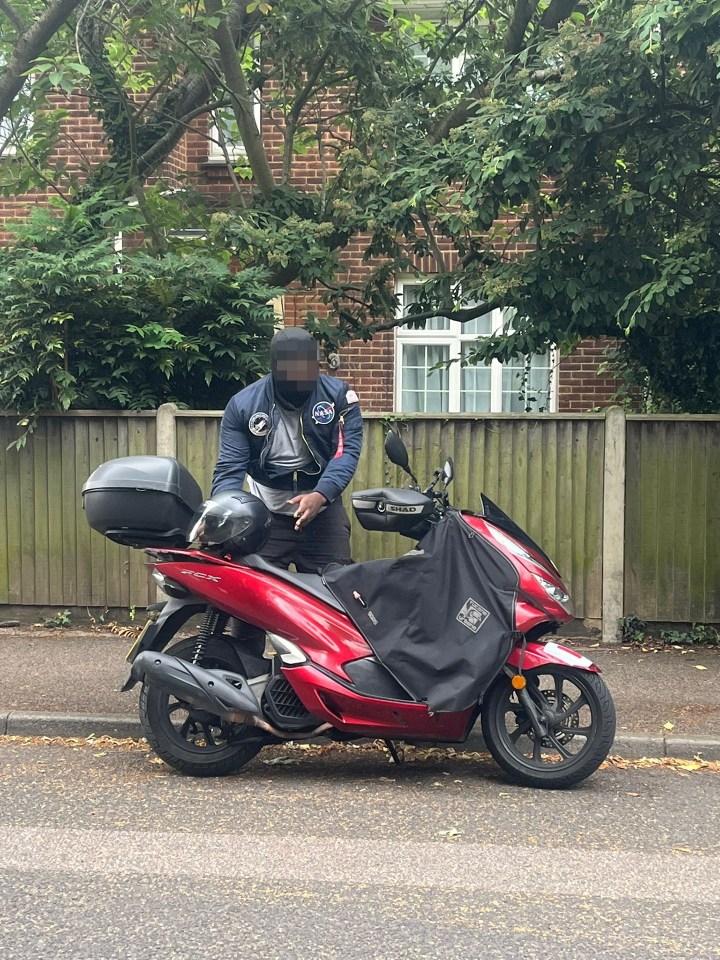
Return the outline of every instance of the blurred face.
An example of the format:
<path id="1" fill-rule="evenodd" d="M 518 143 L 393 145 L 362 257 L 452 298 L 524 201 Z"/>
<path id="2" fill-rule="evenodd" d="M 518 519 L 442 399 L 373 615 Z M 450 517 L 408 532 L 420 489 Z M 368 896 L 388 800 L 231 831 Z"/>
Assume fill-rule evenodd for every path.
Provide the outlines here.
<path id="1" fill-rule="evenodd" d="M 274 370 L 274 378 L 279 384 L 286 383 L 294 389 L 311 391 L 316 385 L 320 371 L 318 358 L 309 358 L 306 351 L 303 355 L 289 346 L 278 353 Z"/>

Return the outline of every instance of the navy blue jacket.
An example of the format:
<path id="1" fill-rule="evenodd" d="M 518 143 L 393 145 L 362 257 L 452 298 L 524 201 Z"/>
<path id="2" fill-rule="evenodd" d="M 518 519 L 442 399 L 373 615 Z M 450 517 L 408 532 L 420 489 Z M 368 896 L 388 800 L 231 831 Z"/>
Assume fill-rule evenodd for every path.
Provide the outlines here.
<path id="1" fill-rule="evenodd" d="M 315 466 L 306 471 L 284 472 L 267 460 L 273 431 L 280 417 L 271 376 L 267 376 L 238 392 L 229 402 L 222 417 L 219 456 L 213 475 L 212 494 L 229 489 L 240 489 L 247 473 L 259 483 L 275 489 L 297 492 L 318 491 L 330 502 L 339 497 L 354 475 L 362 447 L 363 431 L 362 418 L 357 396 L 344 381 L 325 375 L 320 376 L 315 390 L 302 409 L 302 433 Z"/>

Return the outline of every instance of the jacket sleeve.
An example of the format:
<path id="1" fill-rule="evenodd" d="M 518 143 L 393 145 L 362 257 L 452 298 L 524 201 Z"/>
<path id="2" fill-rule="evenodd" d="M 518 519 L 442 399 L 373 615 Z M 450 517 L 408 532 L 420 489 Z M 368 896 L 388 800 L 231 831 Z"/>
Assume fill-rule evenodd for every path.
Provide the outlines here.
<path id="1" fill-rule="evenodd" d="M 235 401 L 231 400 L 225 411 L 221 422 L 219 455 L 213 474 L 211 496 L 224 490 L 233 489 L 237 490 L 242 489 L 250 459 L 250 441 L 245 420 Z"/>
<path id="2" fill-rule="evenodd" d="M 340 439 L 334 457 L 330 459 L 315 489 L 331 502 L 340 496 L 352 479 L 357 468 L 363 441 L 363 423 L 359 403 L 354 401 L 343 411 L 340 426 Z"/>

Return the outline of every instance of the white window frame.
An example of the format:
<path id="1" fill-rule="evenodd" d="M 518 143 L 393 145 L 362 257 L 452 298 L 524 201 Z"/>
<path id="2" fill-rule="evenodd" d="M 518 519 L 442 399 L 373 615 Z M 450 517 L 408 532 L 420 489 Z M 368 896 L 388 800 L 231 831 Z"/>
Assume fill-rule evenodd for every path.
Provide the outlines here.
<path id="1" fill-rule="evenodd" d="M 0 122 L 0 158 L 5 157 L 14 157 L 17 152 L 17 147 L 12 141 L 12 125 L 5 116 Z"/>
<path id="2" fill-rule="evenodd" d="M 226 143 L 227 158 L 220 142 L 219 134 L 213 114 L 208 115 L 208 163 L 222 165 L 226 163 L 228 158 L 231 160 L 244 158 L 248 155 L 244 144 L 239 144 L 233 147 Z M 253 97 L 253 109 L 256 125 L 262 135 L 261 116 L 261 104 L 259 98 L 255 93 Z M 229 112 L 233 119 L 232 108 L 228 106 L 220 109 L 222 113 Z"/>
<path id="3" fill-rule="evenodd" d="M 396 411 L 403 412 L 402 402 L 403 390 L 403 345 L 427 345 L 448 346 L 450 363 L 448 370 L 448 413 L 463 413 L 461 406 L 462 369 L 461 362 L 462 344 L 475 342 L 482 337 L 475 333 L 463 333 L 463 325 L 457 321 L 450 321 L 448 330 L 416 329 L 398 326 L 395 330 L 394 373 L 394 399 Z M 502 414 L 503 387 L 502 383 L 503 365 L 501 361 L 491 360 L 490 414 Z M 544 413 L 557 413 L 557 368 L 555 348 L 550 348 L 549 407 Z M 414 276 L 396 278 L 396 293 L 399 299 L 398 316 L 402 316 L 405 286 L 418 286 L 423 282 Z M 502 308 L 491 311 L 493 331 L 501 329 L 506 321 L 506 312 Z"/>

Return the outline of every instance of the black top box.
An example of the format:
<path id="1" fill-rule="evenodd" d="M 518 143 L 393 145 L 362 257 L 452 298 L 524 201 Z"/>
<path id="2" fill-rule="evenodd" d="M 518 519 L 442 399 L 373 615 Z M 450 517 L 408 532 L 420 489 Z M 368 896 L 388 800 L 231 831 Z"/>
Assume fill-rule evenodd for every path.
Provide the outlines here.
<path id="1" fill-rule="evenodd" d="M 105 462 L 90 475 L 82 490 L 83 506 L 88 522 L 92 528 L 117 543 L 138 548 L 157 546 L 187 546 L 187 536 L 193 516 L 203 499 L 200 487 L 186 468 L 175 458 L 145 455 L 119 458 Z"/>

